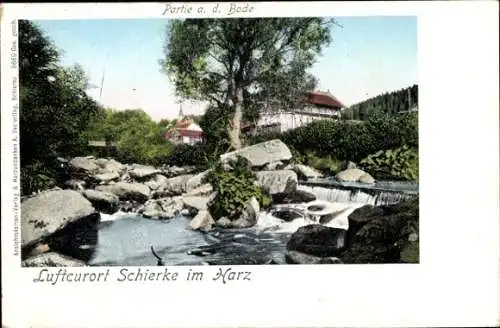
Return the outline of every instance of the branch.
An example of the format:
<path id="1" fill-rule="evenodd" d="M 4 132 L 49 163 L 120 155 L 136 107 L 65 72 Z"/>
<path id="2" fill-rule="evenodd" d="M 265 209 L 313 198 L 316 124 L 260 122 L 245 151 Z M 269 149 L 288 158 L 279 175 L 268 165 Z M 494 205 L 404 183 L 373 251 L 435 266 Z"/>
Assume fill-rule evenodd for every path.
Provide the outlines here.
<path id="1" fill-rule="evenodd" d="M 152 245 L 151 246 L 151 251 L 154 257 L 155 256 L 157 259 L 157 266 L 163 266 L 165 265 L 162 259 L 155 251 Z"/>

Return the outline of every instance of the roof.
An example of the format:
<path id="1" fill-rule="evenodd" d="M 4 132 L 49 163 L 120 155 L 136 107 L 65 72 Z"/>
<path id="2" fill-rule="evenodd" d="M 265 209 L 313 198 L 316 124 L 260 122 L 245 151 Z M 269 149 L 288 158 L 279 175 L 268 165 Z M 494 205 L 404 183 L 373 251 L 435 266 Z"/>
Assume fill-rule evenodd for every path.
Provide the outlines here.
<path id="1" fill-rule="evenodd" d="M 338 99 L 329 92 L 315 91 L 311 91 L 313 92 L 308 92 L 308 101 L 312 104 L 324 106 L 329 107 L 333 109 L 340 109 L 344 107 L 345 107 Z"/>
<path id="2" fill-rule="evenodd" d="M 165 134 L 165 138 L 169 139 L 170 138 L 175 134 L 176 135 L 184 137 L 201 137 L 203 136 L 203 132 L 201 131 L 196 131 L 187 129 L 175 128 L 171 130 L 166 132 Z"/>
<path id="3" fill-rule="evenodd" d="M 184 129 L 188 127 L 191 123 L 191 121 L 187 120 L 182 120 L 177 122 L 176 123 L 175 128 L 184 128 Z"/>

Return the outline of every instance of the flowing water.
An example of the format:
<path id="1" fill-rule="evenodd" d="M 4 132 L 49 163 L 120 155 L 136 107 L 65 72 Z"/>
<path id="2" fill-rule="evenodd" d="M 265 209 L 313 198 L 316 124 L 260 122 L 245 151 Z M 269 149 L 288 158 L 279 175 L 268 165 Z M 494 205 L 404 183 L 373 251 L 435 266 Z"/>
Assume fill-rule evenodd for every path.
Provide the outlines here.
<path id="1" fill-rule="evenodd" d="M 166 265 L 230 265 L 284 263 L 284 255 L 286 251 L 286 244 L 291 234 L 300 227 L 313 223 L 305 218 L 299 218 L 286 222 L 267 213 L 260 213 L 257 224 L 253 228 L 241 229 L 218 229 L 205 233 L 189 229 L 190 218 L 181 216 L 166 220 L 146 219 L 135 214 L 118 212 L 112 215 L 101 214 L 102 221 L 100 225 L 98 240 L 95 253 L 89 264 L 97 266 L 153 266 L 158 264 L 151 251 L 151 245 Z M 347 221 L 348 216 L 357 208 L 367 204 L 377 205 L 395 203 L 415 195 L 397 190 L 385 190 L 367 191 L 360 189 L 349 190 L 333 187 L 300 185 L 299 189 L 314 193 L 318 199 L 332 202 L 333 210 L 344 211 L 334 220 Z M 334 221 L 325 225 L 335 225 Z"/>

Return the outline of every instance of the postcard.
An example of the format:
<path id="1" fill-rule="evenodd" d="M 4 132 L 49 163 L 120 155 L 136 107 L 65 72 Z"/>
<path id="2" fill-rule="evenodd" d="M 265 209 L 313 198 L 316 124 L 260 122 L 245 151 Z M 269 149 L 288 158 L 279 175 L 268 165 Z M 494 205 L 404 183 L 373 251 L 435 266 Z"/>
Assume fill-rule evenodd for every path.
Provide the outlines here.
<path id="1" fill-rule="evenodd" d="M 481 2 L 264 2 L 9 4 L 2 6 L 2 257 L 7 268 L 2 274 L 5 327 L 111 327 L 342 326 L 493 326 L 498 323 L 498 73 L 498 3 Z"/>

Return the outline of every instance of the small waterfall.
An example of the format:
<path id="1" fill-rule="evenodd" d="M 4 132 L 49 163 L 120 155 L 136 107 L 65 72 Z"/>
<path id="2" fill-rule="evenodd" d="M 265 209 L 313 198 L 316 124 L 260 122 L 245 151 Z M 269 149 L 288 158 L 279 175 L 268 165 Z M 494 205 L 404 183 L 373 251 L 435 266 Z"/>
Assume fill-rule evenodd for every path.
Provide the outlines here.
<path id="1" fill-rule="evenodd" d="M 415 195 L 407 194 L 402 192 L 388 191 L 375 190 L 368 193 L 368 192 L 353 189 L 349 190 L 332 187 L 328 188 L 317 186 L 308 186 L 300 185 L 298 189 L 314 194 L 318 199 L 336 203 L 352 204 L 375 205 L 373 206 L 394 204 L 415 197 Z"/>

